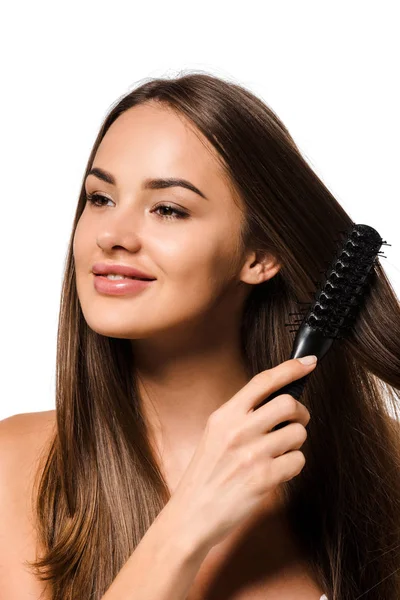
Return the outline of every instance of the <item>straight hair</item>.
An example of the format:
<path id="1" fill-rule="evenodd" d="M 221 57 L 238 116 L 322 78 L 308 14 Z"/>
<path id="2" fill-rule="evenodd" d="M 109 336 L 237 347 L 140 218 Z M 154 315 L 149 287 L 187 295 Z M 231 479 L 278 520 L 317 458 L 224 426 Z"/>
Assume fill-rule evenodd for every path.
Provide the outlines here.
<path id="1" fill-rule="evenodd" d="M 294 336 L 286 327 L 290 313 L 299 312 L 298 301 L 309 302 L 312 290 L 334 255 L 339 231 L 348 230 L 354 223 L 303 157 L 286 127 L 270 107 L 242 86 L 203 72 L 182 74 L 174 78 L 147 79 L 117 101 L 105 117 L 88 159 L 71 233 L 61 294 L 56 359 L 56 428 L 37 471 L 33 499 L 41 557 L 26 563 L 39 579 L 50 582 L 53 600 L 100 600 L 170 497 L 157 454 L 149 441 L 147 425 L 140 407 L 131 341 L 101 335 L 90 329 L 83 316 L 77 294 L 72 246 L 76 227 L 86 203 L 84 184 L 99 145 L 110 126 L 125 111 L 148 102 L 184 118 L 213 145 L 234 197 L 240 198 L 245 209 L 238 247 L 259 249 L 277 256 L 282 267 L 273 278 L 253 287 L 244 307 L 241 328 L 243 358 L 249 377 L 289 359 Z M 312 414 L 303 448 L 307 463 L 299 475 L 284 484 L 290 526 L 320 585 L 330 600 L 397 600 L 400 596 L 400 475 L 398 413 L 400 378 L 400 303 L 378 259 L 373 269 L 369 292 L 349 337 L 334 343 L 326 359 L 316 368 L 300 400 Z"/>

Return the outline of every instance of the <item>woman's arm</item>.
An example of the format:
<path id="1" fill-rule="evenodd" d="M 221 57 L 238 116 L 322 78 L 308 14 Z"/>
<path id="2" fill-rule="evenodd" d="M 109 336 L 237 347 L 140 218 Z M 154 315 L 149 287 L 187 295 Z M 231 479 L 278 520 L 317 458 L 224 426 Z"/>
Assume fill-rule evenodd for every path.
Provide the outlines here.
<path id="1" fill-rule="evenodd" d="M 180 529 L 179 521 L 172 516 L 168 503 L 159 514 L 147 531 L 134 551 L 116 577 L 101 600 L 185 600 L 195 577 L 210 548 L 202 542 L 193 529 L 189 531 L 184 531 Z"/>

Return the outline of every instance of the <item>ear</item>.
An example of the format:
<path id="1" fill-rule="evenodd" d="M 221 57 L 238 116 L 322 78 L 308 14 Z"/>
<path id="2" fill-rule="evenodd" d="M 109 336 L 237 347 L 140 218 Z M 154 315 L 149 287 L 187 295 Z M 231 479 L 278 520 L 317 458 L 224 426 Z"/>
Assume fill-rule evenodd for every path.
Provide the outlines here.
<path id="1" fill-rule="evenodd" d="M 240 274 L 240 281 L 250 284 L 259 284 L 275 276 L 280 269 L 281 265 L 275 256 L 264 251 L 259 250 L 255 251 L 252 251 L 247 257 Z"/>

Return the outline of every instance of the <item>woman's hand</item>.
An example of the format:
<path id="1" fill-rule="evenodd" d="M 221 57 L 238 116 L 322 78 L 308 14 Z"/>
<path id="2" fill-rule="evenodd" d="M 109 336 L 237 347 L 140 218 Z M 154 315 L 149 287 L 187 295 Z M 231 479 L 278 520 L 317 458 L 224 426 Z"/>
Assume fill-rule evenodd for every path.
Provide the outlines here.
<path id="1" fill-rule="evenodd" d="M 184 526 L 196 532 L 201 543 L 211 547 L 221 541 L 237 526 L 259 508 L 269 494 L 280 484 L 291 479 L 300 473 L 305 464 L 305 458 L 300 449 L 307 438 L 306 427 L 311 417 L 306 407 L 290 395 L 284 394 L 276 397 L 256 410 L 253 409 L 265 398 L 285 385 L 310 373 L 316 364 L 304 365 L 297 359 L 290 359 L 271 369 L 258 373 L 229 400 L 210 415 L 203 435 L 190 463 L 169 502 L 169 508 L 177 518 L 184 521 Z M 293 422 L 278 430 L 271 431 L 278 423 L 288 420 Z"/>

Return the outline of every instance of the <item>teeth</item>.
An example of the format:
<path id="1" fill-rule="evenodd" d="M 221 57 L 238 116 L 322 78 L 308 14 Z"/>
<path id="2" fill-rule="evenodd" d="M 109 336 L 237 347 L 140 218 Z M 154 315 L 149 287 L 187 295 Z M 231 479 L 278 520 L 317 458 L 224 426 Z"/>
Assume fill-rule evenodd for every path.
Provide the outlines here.
<path id="1" fill-rule="evenodd" d="M 132 279 L 136 279 L 138 278 L 123 276 L 125 275 L 115 274 L 107 274 L 107 276 L 106 277 L 111 280 L 115 280 L 128 278 Z"/>

